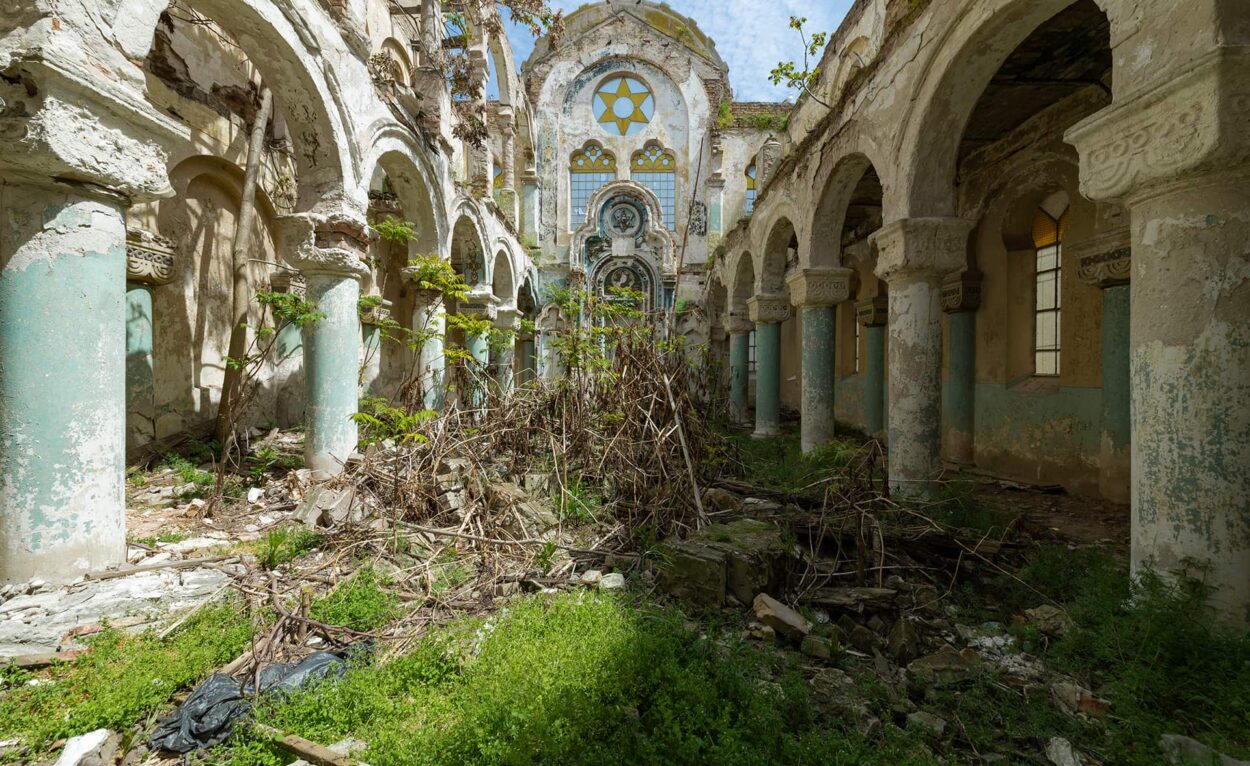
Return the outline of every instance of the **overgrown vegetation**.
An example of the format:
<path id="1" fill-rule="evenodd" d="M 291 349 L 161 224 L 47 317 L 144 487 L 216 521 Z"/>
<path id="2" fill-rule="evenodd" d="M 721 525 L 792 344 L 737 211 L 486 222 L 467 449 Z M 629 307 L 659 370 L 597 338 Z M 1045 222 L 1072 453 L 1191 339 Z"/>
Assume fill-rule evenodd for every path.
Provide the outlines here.
<path id="1" fill-rule="evenodd" d="M 257 563 L 266 570 L 274 570 L 286 565 L 305 553 L 321 545 L 325 541 L 323 536 L 305 527 L 282 526 L 268 531 L 256 544 Z"/>
<path id="2" fill-rule="evenodd" d="M 126 732 L 134 723 L 162 710 L 174 694 L 193 684 L 240 653 L 251 635 L 252 625 L 239 600 L 235 599 L 204 607 L 173 635 L 163 640 L 150 633 L 130 637 L 111 627 L 88 639 L 90 650 L 74 661 L 36 673 L 0 666 L 0 729 L 6 739 L 15 737 L 22 746 L 0 750 L 0 762 L 37 762 L 49 753 L 54 741 L 104 727 Z"/>
<path id="3" fill-rule="evenodd" d="M 359 570 L 349 579 L 327 595 L 313 603 L 309 616 L 315 620 L 361 632 L 372 631 L 386 624 L 397 616 L 397 598 L 387 587 L 391 582 L 377 573 L 372 567 L 366 566 Z"/>
<path id="4" fill-rule="evenodd" d="M 498 618 L 465 622 L 426 638 L 412 653 L 386 665 L 355 668 L 343 678 L 261 708 L 261 722 L 326 743 L 368 731 L 369 748 L 360 758 L 376 766 L 420 764 L 677 764 L 688 763 L 932 764 L 908 737 L 899 733 L 871 744 L 836 720 L 819 720 L 794 661 L 738 641 L 724 642 L 685 625 L 682 614 L 590 592 L 548 598 L 537 596 L 515 603 Z M 221 751 L 222 760 L 236 766 L 286 763 L 263 739 L 244 734 Z"/>

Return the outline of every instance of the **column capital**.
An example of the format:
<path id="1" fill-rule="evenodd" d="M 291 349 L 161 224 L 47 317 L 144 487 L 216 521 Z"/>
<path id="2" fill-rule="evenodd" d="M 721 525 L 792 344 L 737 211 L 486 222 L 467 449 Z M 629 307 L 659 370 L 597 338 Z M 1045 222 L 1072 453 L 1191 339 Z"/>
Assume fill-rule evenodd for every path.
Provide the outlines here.
<path id="1" fill-rule="evenodd" d="M 947 279 L 942 286 L 941 298 L 943 311 L 947 313 L 958 313 L 978 310 L 981 302 L 982 275 L 978 272 L 965 271 Z"/>
<path id="2" fill-rule="evenodd" d="M 862 327 L 880 327 L 888 324 L 888 296 L 882 295 L 856 302 L 856 319 Z"/>
<path id="3" fill-rule="evenodd" d="M 306 280 L 300 272 L 285 270 L 279 270 L 270 277 L 270 286 L 273 291 L 295 295 L 301 298 L 306 297 L 307 291 Z"/>
<path id="4" fill-rule="evenodd" d="M 140 92 L 126 84 L 128 77 L 102 77 L 96 70 L 107 71 L 99 61 L 67 52 L 69 31 L 61 31 L 55 39 L 29 41 L 59 52 L 55 65 L 49 58 L 12 58 L 14 64 L 0 81 L 0 174 L 37 183 L 60 180 L 76 184 L 80 190 L 93 189 L 99 193 L 135 202 L 173 196 L 168 177 L 166 145 L 190 139 L 190 130 L 154 108 Z M 120 66 L 129 66 L 128 62 L 113 62 Z"/>
<path id="5" fill-rule="evenodd" d="M 459 301 L 457 309 L 459 314 L 485 319 L 493 323 L 498 318 L 498 298 L 494 296 L 489 286 L 483 285 L 477 285 Z"/>
<path id="6" fill-rule="evenodd" d="M 362 218 L 358 219 L 342 214 L 301 213 L 279 217 L 279 222 L 287 249 L 286 260 L 303 272 L 336 274 L 359 279 L 367 275 L 369 270 L 363 259 L 369 243 L 374 235 Z"/>
<path id="7" fill-rule="evenodd" d="M 754 296 L 747 301 L 749 314 L 751 321 L 757 324 L 779 324 L 784 322 L 791 316 L 791 308 L 789 300 L 783 295 L 774 294 Z"/>
<path id="8" fill-rule="evenodd" d="M 127 270 L 127 280 L 153 286 L 168 284 L 174 277 L 176 260 L 172 242 L 165 238 L 147 231 L 135 228 L 128 228 L 126 238 Z"/>
<path id="9" fill-rule="evenodd" d="M 388 300 L 383 300 L 381 305 L 370 309 L 361 316 L 361 323 L 367 325 L 380 325 L 391 319 L 392 315 L 393 303 Z"/>
<path id="10" fill-rule="evenodd" d="M 1131 232 L 1127 228 L 1093 237 L 1072 246 L 1065 246 L 1069 254 L 1078 264 L 1077 276 L 1082 282 L 1101 288 L 1106 288 L 1130 283 L 1131 274 Z"/>
<path id="11" fill-rule="evenodd" d="M 494 320 L 496 329 L 503 331 L 517 330 L 520 320 L 520 312 L 514 308 L 500 308 L 496 310 L 496 316 Z"/>
<path id="12" fill-rule="evenodd" d="M 1100 201 L 1119 200 L 1187 177 L 1245 167 L 1250 149 L 1250 69 L 1250 53 L 1235 47 L 1217 48 L 1201 56 L 1182 73 L 1124 103 L 1115 103 L 1068 129 L 1064 139 L 1076 147 L 1080 156 L 1080 185 L 1083 196 Z"/>
<path id="13" fill-rule="evenodd" d="M 726 331 L 732 335 L 744 335 L 750 332 L 754 329 L 754 324 L 749 317 L 738 314 L 731 314 L 726 317 L 724 325 Z"/>
<path id="14" fill-rule="evenodd" d="M 813 307 L 826 307 L 838 304 L 848 299 L 850 292 L 850 281 L 854 273 L 851 269 L 834 267 L 801 269 L 787 279 L 793 305 L 804 308 Z"/>
<path id="15" fill-rule="evenodd" d="M 898 280 L 909 281 L 920 279 L 940 280 L 946 275 L 965 266 L 969 236 L 975 225 L 975 221 L 954 217 L 901 219 L 888 223 L 869 237 L 869 241 L 878 251 L 876 275 L 888 283 Z"/>

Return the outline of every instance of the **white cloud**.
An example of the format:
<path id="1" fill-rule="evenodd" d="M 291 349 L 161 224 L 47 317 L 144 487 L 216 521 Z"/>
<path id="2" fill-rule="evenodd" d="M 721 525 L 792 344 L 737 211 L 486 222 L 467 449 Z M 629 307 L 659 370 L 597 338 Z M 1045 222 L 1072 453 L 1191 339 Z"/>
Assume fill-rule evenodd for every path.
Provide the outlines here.
<path id="1" fill-rule="evenodd" d="M 718 52 L 728 65 L 730 78 L 736 101 L 779 101 L 791 98 L 794 94 L 769 82 L 768 74 L 781 60 L 801 61 L 802 46 L 798 33 L 789 27 L 790 16 L 806 17 L 806 32 L 834 32 L 853 0 L 668 0 L 668 4 L 675 10 L 694 19 L 701 30 L 716 42 Z M 513 28 L 508 32 L 519 65 L 527 58 L 534 42 L 528 31 Z M 585 4 L 572 0 L 552 0 L 551 5 L 568 13 Z"/>

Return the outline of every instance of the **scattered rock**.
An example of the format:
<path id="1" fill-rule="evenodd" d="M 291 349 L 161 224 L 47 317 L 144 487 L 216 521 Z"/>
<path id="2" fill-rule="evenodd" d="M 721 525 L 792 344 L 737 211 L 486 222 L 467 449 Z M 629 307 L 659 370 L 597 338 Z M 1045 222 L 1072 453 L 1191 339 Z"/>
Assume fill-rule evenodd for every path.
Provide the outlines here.
<path id="1" fill-rule="evenodd" d="M 599 584 L 603 578 L 603 573 L 599 570 L 588 570 L 581 575 L 580 580 L 582 584 L 591 586 Z"/>
<path id="2" fill-rule="evenodd" d="M 1250 761 L 1239 760 L 1220 753 L 1212 748 L 1192 738 L 1177 734 L 1163 734 L 1160 739 L 1160 747 L 1169 758 L 1171 763 L 1177 766 L 1250 766 Z"/>
<path id="3" fill-rule="evenodd" d="M 1055 766 L 1082 766 L 1083 760 L 1068 740 L 1060 737 L 1052 737 L 1048 742 L 1045 753 L 1049 762 Z"/>
<path id="4" fill-rule="evenodd" d="M 1028 623 L 1036 628 L 1043 634 L 1055 638 L 1063 637 L 1074 625 L 1072 619 L 1062 610 L 1055 606 L 1046 604 L 1031 609 L 1025 610 L 1024 615 Z"/>
<path id="5" fill-rule="evenodd" d="M 494 482 L 487 485 L 485 493 L 488 506 L 491 510 L 503 511 L 511 508 L 527 499 L 526 491 L 512 482 Z"/>
<path id="6" fill-rule="evenodd" d="M 940 686 L 956 684 L 969 678 L 979 663 L 979 657 L 974 651 L 966 649 L 961 652 L 949 646 L 945 646 L 938 652 L 915 660 L 907 666 L 908 679 L 921 686 Z"/>
<path id="7" fill-rule="evenodd" d="M 260 502 L 263 498 L 265 494 L 265 489 L 258 487 L 253 487 L 248 489 L 247 500 L 248 504 L 255 504 Z"/>
<path id="8" fill-rule="evenodd" d="M 352 513 L 356 493 L 353 488 L 337 489 L 321 486 L 314 486 L 306 491 L 303 500 L 295 512 L 295 517 L 308 527 L 328 526 L 348 520 L 354 523 L 360 521 L 359 513 Z"/>
<path id="9" fill-rule="evenodd" d="M 754 621 L 748 624 L 746 632 L 747 637 L 770 642 L 774 640 L 776 636 L 775 630 L 770 626 Z"/>
<path id="10" fill-rule="evenodd" d="M 804 598 L 805 603 L 828 608 L 847 610 L 857 613 L 869 611 L 884 611 L 894 609 L 898 592 L 894 589 L 866 587 L 825 587 L 813 591 Z"/>
<path id="11" fill-rule="evenodd" d="M 90 766 L 107 763 L 111 763 L 118 744 L 118 736 L 107 729 L 98 729 L 89 733 L 73 737 L 67 741 L 55 766 Z"/>
<path id="12" fill-rule="evenodd" d="M 741 500 L 731 492 L 720 488 L 711 487 L 704 490 L 702 500 L 705 507 L 712 510 L 722 512 L 731 512 L 739 510 L 742 505 Z"/>
<path id="13" fill-rule="evenodd" d="M 781 529 L 774 524 L 748 519 L 742 519 L 728 524 L 714 524 L 684 540 L 671 540 L 661 547 L 660 585 L 669 593 L 699 604 L 721 606 L 730 594 L 742 604 L 751 603 L 757 594 L 784 587 L 791 553 L 784 541 Z"/>
<path id="14" fill-rule="evenodd" d="M 812 627 L 809 621 L 801 614 L 765 593 L 761 593 L 753 600 L 753 608 L 756 619 L 772 628 L 778 633 L 794 641 L 799 642 L 810 633 Z"/>
<path id="15" fill-rule="evenodd" d="M 1057 707 L 1063 712 L 1071 716 L 1084 715 L 1102 716 L 1109 711 L 1111 703 L 1094 695 L 1093 693 L 1074 683 L 1060 680 L 1051 684 L 1051 691 L 1052 699 Z"/>
<path id="16" fill-rule="evenodd" d="M 920 635 L 914 622 L 904 619 L 899 619 L 894 625 L 887 638 L 887 648 L 890 656 L 898 665 L 904 665 L 917 657 L 920 651 Z"/>
<path id="17" fill-rule="evenodd" d="M 808 634 L 802 639 L 801 648 L 801 652 L 806 655 L 819 659 L 826 660 L 832 658 L 833 648 L 833 643 L 829 638 L 813 634 Z"/>
<path id="18" fill-rule="evenodd" d="M 513 595 L 521 591 L 521 583 L 514 581 L 497 583 L 494 587 L 494 595 L 498 597 L 505 597 Z"/>
<path id="19" fill-rule="evenodd" d="M 941 738 L 947 725 L 945 720 L 938 716 L 925 711 L 917 711 L 906 715 L 906 729 L 911 730 L 920 730 Z"/>
<path id="20" fill-rule="evenodd" d="M 599 587 L 604 590 L 616 590 L 625 588 L 625 579 L 623 574 L 619 573 L 610 573 L 603 576 L 599 583 Z"/>

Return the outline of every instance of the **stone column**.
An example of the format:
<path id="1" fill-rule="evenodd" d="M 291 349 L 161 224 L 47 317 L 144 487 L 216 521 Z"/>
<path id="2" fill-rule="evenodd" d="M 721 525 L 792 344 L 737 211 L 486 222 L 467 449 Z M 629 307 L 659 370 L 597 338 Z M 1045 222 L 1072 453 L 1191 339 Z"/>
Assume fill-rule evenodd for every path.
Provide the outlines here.
<path id="1" fill-rule="evenodd" d="M 1131 486 L 1130 343 L 1130 316 L 1131 232 L 1125 230 L 1090 240 L 1071 249 L 1070 257 L 1079 264 L 1078 277 L 1084 282 L 1101 288 L 1103 303 L 1102 342 L 1102 415 L 1099 464 L 1099 491 L 1102 496 L 1116 502 L 1130 502 Z"/>
<path id="2" fill-rule="evenodd" d="M 981 292 L 981 278 L 979 273 L 964 272 L 942 286 L 942 309 L 947 313 L 949 340 L 946 383 L 943 389 L 942 410 L 942 430 L 946 458 L 959 465 L 972 465 L 974 461 L 976 312 L 979 308 Z"/>
<path id="3" fill-rule="evenodd" d="M 428 409 L 441 411 L 445 405 L 445 313 L 441 294 L 434 290 L 416 288 L 414 295 L 414 304 L 412 322 L 413 331 L 417 334 L 420 345 L 417 351 L 415 375 L 420 382 L 424 406 Z M 411 280 L 415 272 L 409 269 L 404 269 L 404 278 Z"/>
<path id="4" fill-rule="evenodd" d="M 885 426 L 885 331 L 888 320 L 888 300 L 885 295 L 858 302 L 856 306 L 857 321 L 865 330 L 865 356 L 864 360 L 865 380 L 863 399 L 865 431 L 874 438 L 883 438 Z"/>
<path id="5" fill-rule="evenodd" d="M 891 490 L 901 495 L 922 496 L 928 494 L 940 467 L 941 365 L 942 345 L 941 316 L 941 284 L 947 274 L 963 268 L 966 261 L 967 241 L 974 222 L 956 218 L 903 219 L 886 225 L 869 238 L 878 251 L 877 276 L 889 285 L 889 412 L 888 419 L 889 475 Z"/>
<path id="6" fill-rule="evenodd" d="M 506 334 L 506 338 L 495 352 L 492 362 L 494 366 L 495 377 L 501 396 L 509 396 L 515 388 L 515 335 L 518 324 L 518 311 L 514 309 L 498 309 L 494 328 Z"/>
<path id="7" fill-rule="evenodd" d="M 1246 258 L 1250 227 L 1250 55 L 1243 48 L 1229 47 L 1198 53 L 1176 78 L 1136 92 L 1145 95 L 1121 101 L 1071 128 L 1066 137 L 1080 152 L 1082 194 L 1098 201 L 1124 201 L 1130 210 L 1132 263 L 1130 332 L 1132 554 L 1133 567 L 1171 573 L 1194 561 L 1207 567 L 1201 578 L 1214 589 L 1212 604 L 1237 622 L 1250 620 L 1250 275 Z M 1122 297 L 1111 295 L 1112 309 Z"/>
<path id="8" fill-rule="evenodd" d="M 756 405 L 754 438 L 764 438 L 780 434 L 780 326 L 790 315 L 789 299 L 781 295 L 754 296 L 747 302 L 751 321 L 755 322 L 756 344 Z"/>
<path id="9" fill-rule="evenodd" d="M 730 339 L 729 363 L 730 367 L 730 417 L 733 422 L 743 424 L 749 422 L 748 406 L 749 360 L 749 335 L 754 326 L 749 320 L 743 317 L 731 317 L 727 321 L 727 329 Z"/>
<path id="10" fill-rule="evenodd" d="M 793 304 L 801 311 L 802 354 L 801 409 L 801 444 L 804 454 L 832 440 L 835 428 L 834 373 L 836 354 L 836 322 L 834 306 L 848 298 L 852 270 L 844 268 L 802 269 L 788 279 Z"/>
<path id="11" fill-rule="evenodd" d="M 362 337 L 359 312 L 360 280 L 369 273 L 362 259 L 368 244 L 368 230 L 364 223 L 344 215 L 297 214 L 282 218 L 286 244 L 294 251 L 287 258 L 304 275 L 308 300 L 324 315 L 318 321 L 304 328 L 303 337 L 306 401 L 305 418 L 305 465 L 322 476 L 336 475 L 342 471 L 345 462 L 356 449 L 358 441 L 357 426 L 352 417 L 358 410 L 358 387 Z"/>
<path id="12" fill-rule="evenodd" d="M 390 301 L 383 301 L 381 306 L 370 310 L 361 317 L 362 331 L 361 392 L 376 394 L 377 383 L 382 374 L 381 365 L 384 339 L 381 325 L 390 319 L 392 305 Z"/>
<path id="13" fill-rule="evenodd" d="M 99 39 L 83 40 L 94 28 L 58 23 L 34 26 L 21 38 L 24 55 L 6 57 L 5 77 L 0 79 L 0 319 L 0 582 L 23 582 L 35 577 L 57 583 L 125 561 L 125 513 L 127 269 L 125 210 L 134 202 L 170 195 L 162 140 L 185 137 L 185 130 L 149 106 L 135 86 L 142 82 L 133 66 Z M 64 50 L 79 51 L 79 56 L 56 56 Z"/>
<path id="14" fill-rule="evenodd" d="M 482 407 L 485 401 L 485 394 L 489 379 L 490 350 L 488 333 L 466 334 L 465 343 L 466 349 L 474 361 L 467 369 L 470 390 L 467 397 L 462 400 L 474 409 Z M 492 294 L 490 286 L 480 285 L 466 295 L 459 305 L 459 313 L 487 321 L 493 324 L 497 319 L 497 298 Z"/>
<path id="15" fill-rule="evenodd" d="M 529 384 L 537 379 L 537 366 L 535 337 L 533 333 L 520 335 L 521 356 L 520 361 L 519 381 L 522 385 Z"/>
<path id="16" fill-rule="evenodd" d="M 128 451 L 157 439 L 155 400 L 155 379 L 153 345 L 155 328 L 152 288 L 166 284 L 173 279 L 175 261 L 172 243 L 157 235 L 131 228 L 127 233 L 126 281 L 126 445 Z"/>

